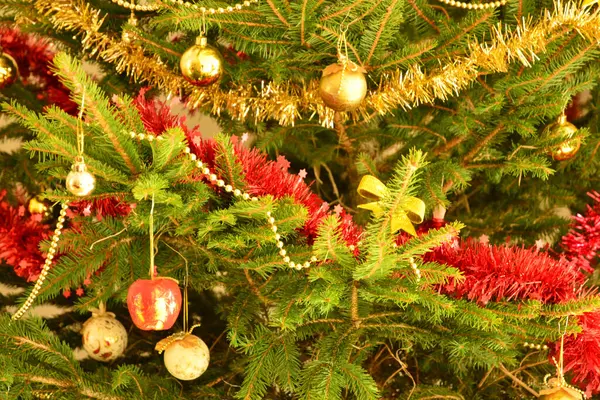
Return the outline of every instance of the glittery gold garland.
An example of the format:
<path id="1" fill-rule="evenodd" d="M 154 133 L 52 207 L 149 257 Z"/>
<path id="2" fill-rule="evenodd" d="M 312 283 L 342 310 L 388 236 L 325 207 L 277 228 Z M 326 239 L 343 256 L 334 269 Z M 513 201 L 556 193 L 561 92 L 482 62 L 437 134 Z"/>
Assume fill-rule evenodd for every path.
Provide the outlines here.
<path id="1" fill-rule="evenodd" d="M 214 85 L 208 88 L 197 88 L 190 85 L 180 76 L 179 72 L 164 64 L 156 57 L 146 55 L 143 48 L 134 42 L 126 43 L 119 38 L 99 32 L 104 17 L 82 0 L 34 0 L 35 8 L 52 22 L 55 28 L 74 32 L 83 36 L 82 44 L 89 53 L 115 65 L 118 72 L 124 72 L 138 81 L 143 81 L 171 93 L 177 93 L 183 88 L 190 96 L 190 104 L 194 107 L 209 107 L 215 116 L 226 110 L 234 119 L 261 121 L 274 118 L 282 125 L 293 125 L 298 118 L 316 116 L 324 126 L 333 126 L 334 111 L 326 107 L 319 96 L 317 80 L 312 80 L 305 87 L 289 83 L 279 84 L 271 82 L 257 87 L 251 84 L 232 84 L 225 88 Z M 384 115 L 400 107 L 406 109 L 438 99 L 445 100 L 469 86 L 480 73 L 506 72 L 510 64 L 517 61 L 528 68 L 537 59 L 536 54 L 546 51 L 546 47 L 557 34 L 574 31 L 595 43 L 600 35 L 600 17 L 598 13 L 583 9 L 574 2 L 562 4 L 557 0 L 554 11 L 547 11 L 538 22 L 525 21 L 513 30 L 507 30 L 500 25 L 492 29 L 489 42 L 480 43 L 473 39 L 468 45 L 468 55 L 460 57 L 432 71 L 426 72 L 416 63 L 403 71 L 398 70 L 383 76 L 377 89 L 370 92 L 359 109 L 346 116 L 356 120 L 362 118 L 367 119 L 374 113 Z"/>

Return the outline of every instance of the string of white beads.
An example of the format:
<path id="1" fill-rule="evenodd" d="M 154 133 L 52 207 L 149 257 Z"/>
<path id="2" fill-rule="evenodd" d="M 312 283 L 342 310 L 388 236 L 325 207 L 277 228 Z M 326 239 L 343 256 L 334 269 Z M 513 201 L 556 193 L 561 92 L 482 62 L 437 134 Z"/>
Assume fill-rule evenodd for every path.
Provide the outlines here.
<path id="1" fill-rule="evenodd" d="M 19 309 L 12 317 L 13 320 L 18 320 L 27 312 L 32 305 L 40 291 L 52 265 L 60 237 L 63 228 L 68 207 L 68 202 L 64 202 L 61 207 L 60 213 L 47 255 L 41 271 L 32 290 L 24 304 Z"/>
<path id="2" fill-rule="evenodd" d="M 245 7 L 248 7 L 259 2 L 257 0 L 247 0 L 232 6 L 213 8 L 208 8 L 191 2 L 180 0 L 168 0 L 170 3 L 201 11 L 202 13 L 215 14 L 223 14 L 241 10 Z M 151 11 L 156 11 L 164 6 L 159 2 L 151 4 L 137 4 L 133 1 L 121 0 L 112 0 L 112 2 L 124 8 L 136 11 L 142 11 L 146 12 Z"/>
<path id="3" fill-rule="evenodd" d="M 486 3 L 468 3 L 460 1 L 452 0 L 438 0 L 443 3 L 448 5 L 466 9 L 478 10 L 494 8 L 498 7 L 503 6 L 507 3 L 507 0 L 502 0 L 494 1 Z"/>
<path id="4" fill-rule="evenodd" d="M 186 146 L 183 151 L 188 157 L 201 172 L 204 176 L 208 177 L 211 182 L 224 189 L 226 192 L 231 193 L 236 197 L 252 201 L 259 201 L 258 197 L 252 195 L 234 187 L 230 184 L 227 184 L 206 166 L 201 160 L 197 160 L 197 156 L 192 152 L 190 147 Z M 291 268 L 298 270 L 308 268 L 314 263 L 318 261 L 317 257 L 313 256 L 310 259 L 303 262 L 295 262 L 290 259 L 287 250 L 285 250 L 281 235 L 279 234 L 275 219 L 269 210 L 266 214 L 267 220 L 274 237 L 276 245 L 279 249 L 279 254 L 282 258 L 283 262 Z M 161 136 L 156 136 L 143 134 L 137 134 L 134 132 L 130 132 L 130 138 L 151 141 L 155 138 L 158 142 L 165 139 Z"/>
<path id="5" fill-rule="evenodd" d="M 526 342 L 524 342 L 523 345 L 524 347 L 529 348 L 536 350 L 547 350 L 550 348 L 545 344 L 538 344 Z"/>

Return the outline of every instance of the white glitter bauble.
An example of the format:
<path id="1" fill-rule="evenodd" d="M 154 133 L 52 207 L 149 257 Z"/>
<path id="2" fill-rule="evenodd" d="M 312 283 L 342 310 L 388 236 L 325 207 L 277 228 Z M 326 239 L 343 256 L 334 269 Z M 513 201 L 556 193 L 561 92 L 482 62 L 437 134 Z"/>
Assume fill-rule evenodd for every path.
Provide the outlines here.
<path id="1" fill-rule="evenodd" d="M 87 320 L 84 324 L 81 332 L 83 347 L 92 359 L 105 362 L 112 361 L 121 355 L 124 351 L 127 345 L 127 332 L 122 324 L 116 319 L 112 313 L 104 313 L 106 314 L 96 315 Z"/>
<path id="2" fill-rule="evenodd" d="M 168 345 L 164 351 L 164 362 L 167 369 L 175 378 L 182 380 L 192 380 L 197 378 L 203 374 L 208 367 L 210 359 L 209 350 L 207 346 L 201 339 L 196 336 L 191 334 L 187 334 L 181 339 L 175 340 Z"/>

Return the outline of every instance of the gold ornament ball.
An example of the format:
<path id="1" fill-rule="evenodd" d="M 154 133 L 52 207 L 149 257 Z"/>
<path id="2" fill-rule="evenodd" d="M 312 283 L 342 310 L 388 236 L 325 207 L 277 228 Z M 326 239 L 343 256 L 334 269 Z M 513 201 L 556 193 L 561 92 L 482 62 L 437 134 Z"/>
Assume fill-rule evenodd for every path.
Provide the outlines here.
<path id="1" fill-rule="evenodd" d="M 127 332 L 123 325 L 116 319 L 112 313 L 104 313 L 106 314 L 95 315 L 85 322 L 81 331 L 83 347 L 92 359 L 105 362 L 111 361 L 122 355 L 128 343 Z"/>
<path id="2" fill-rule="evenodd" d="M 167 369 L 175 378 L 182 380 L 194 380 L 203 374 L 208 367 L 210 359 L 210 354 L 207 345 L 199 338 L 192 334 L 186 334 L 183 338 L 175 340 L 168 345 L 164 351 L 164 362 Z"/>
<path id="3" fill-rule="evenodd" d="M 208 45 L 206 37 L 200 37 L 196 39 L 196 44 L 187 50 L 182 56 L 180 62 L 180 67 L 184 78 L 190 83 L 196 86 L 208 86 L 218 81 L 223 73 L 223 60 L 218 50 Z"/>
<path id="4" fill-rule="evenodd" d="M 541 400 L 582 400 L 582 395 L 574 390 L 568 388 L 562 387 L 560 388 L 552 389 L 553 393 L 541 394 L 539 398 Z"/>
<path id="5" fill-rule="evenodd" d="M 18 76 L 18 66 L 16 62 L 13 57 L 5 53 L 0 53 L 0 90 L 11 85 L 17 80 Z"/>
<path id="6" fill-rule="evenodd" d="M 37 197 L 34 197 L 30 199 L 28 206 L 28 211 L 32 214 L 40 214 L 44 213 L 48 211 L 48 207 L 44 202 L 39 200 Z"/>
<path id="7" fill-rule="evenodd" d="M 578 128 L 567 120 L 565 115 L 561 115 L 556 122 L 549 125 L 546 129 L 546 135 L 552 138 L 560 138 L 565 140 L 558 145 L 551 148 L 550 153 L 554 160 L 559 161 L 564 161 L 573 158 L 577 153 L 581 145 L 581 138 L 576 136 Z"/>
<path id="8" fill-rule="evenodd" d="M 73 166 L 66 179 L 66 187 L 69 192 L 76 196 L 88 196 L 95 188 L 95 178 L 87 169 L 86 165 L 81 161 L 76 161 Z"/>
<path id="9" fill-rule="evenodd" d="M 352 111 L 359 107 L 363 101 L 367 93 L 367 83 L 364 68 L 360 67 L 352 62 L 342 62 L 342 64 L 333 64 L 324 69 L 320 83 L 319 92 L 326 106 L 336 111 Z"/>
<path id="10" fill-rule="evenodd" d="M 581 145 L 581 138 L 577 137 L 566 141 L 562 143 L 558 146 L 552 149 L 551 153 L 554 160 L 559 161 L 563 161 L 568 160 L 574 157 L 577 153 Z"/>

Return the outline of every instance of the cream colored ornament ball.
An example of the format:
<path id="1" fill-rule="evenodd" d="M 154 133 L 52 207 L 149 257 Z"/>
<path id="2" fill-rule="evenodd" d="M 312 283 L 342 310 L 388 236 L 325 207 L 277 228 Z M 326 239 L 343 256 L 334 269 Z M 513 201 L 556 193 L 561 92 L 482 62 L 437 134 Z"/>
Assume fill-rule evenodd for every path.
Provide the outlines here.
<path id="1" fill-rule="evenodd" d="M 196 86 L 207 86 L 211 85 L 219 80 L 223 73 L 223 60 L 218 50 L 207 44 L 207 39 L 204 37 L 198 37 L 195 45 L 186 50 L 182 56 L 180 62 L 180 66 L 183 77 L 190 83 Z"/>
<path id="2" fill-rule="evenodd" d="M 95 314 L 84 323 L 81 333 L 83 347 L 92 359 L 105 362 L 111 361 L 122 355 L 128 343 L 127 332 L 122 324 L 116 319 L 112 313 Z"/>
<path id="3" fill-rule="evenodd" d="M 95 188 L 95 178 L 87 169 L 87 167 L 83 161 L 76 161 L 73 165 L 71 170 L 67 176 L 66 181 L 66 187 L 69 192 L 76 196 L 88 196 Z"/>
<path id="4" fill-rule="evenodd" d="M 186 334 L 183 338 L 174 340 L 168 345 L 164 351 L 164 362 L 167 369 L 175 378 L 182 380 L 194 380 L 203 374 L 208 367 L 210 359 L 210 354 L 207 345 L 198 337 L 192 334 Z"/>
<path id="5" fill-rule="evenodd" d="M 343 59 L 337 64 L 333 64 L 324 69 L 320 83 L 319 92 L 326 106 L 336 111 L 352 111 L 359 107 L 363 101 L 367 93 L 367 82 L 365 76 L 366 70 L 352 62 Z"/>

